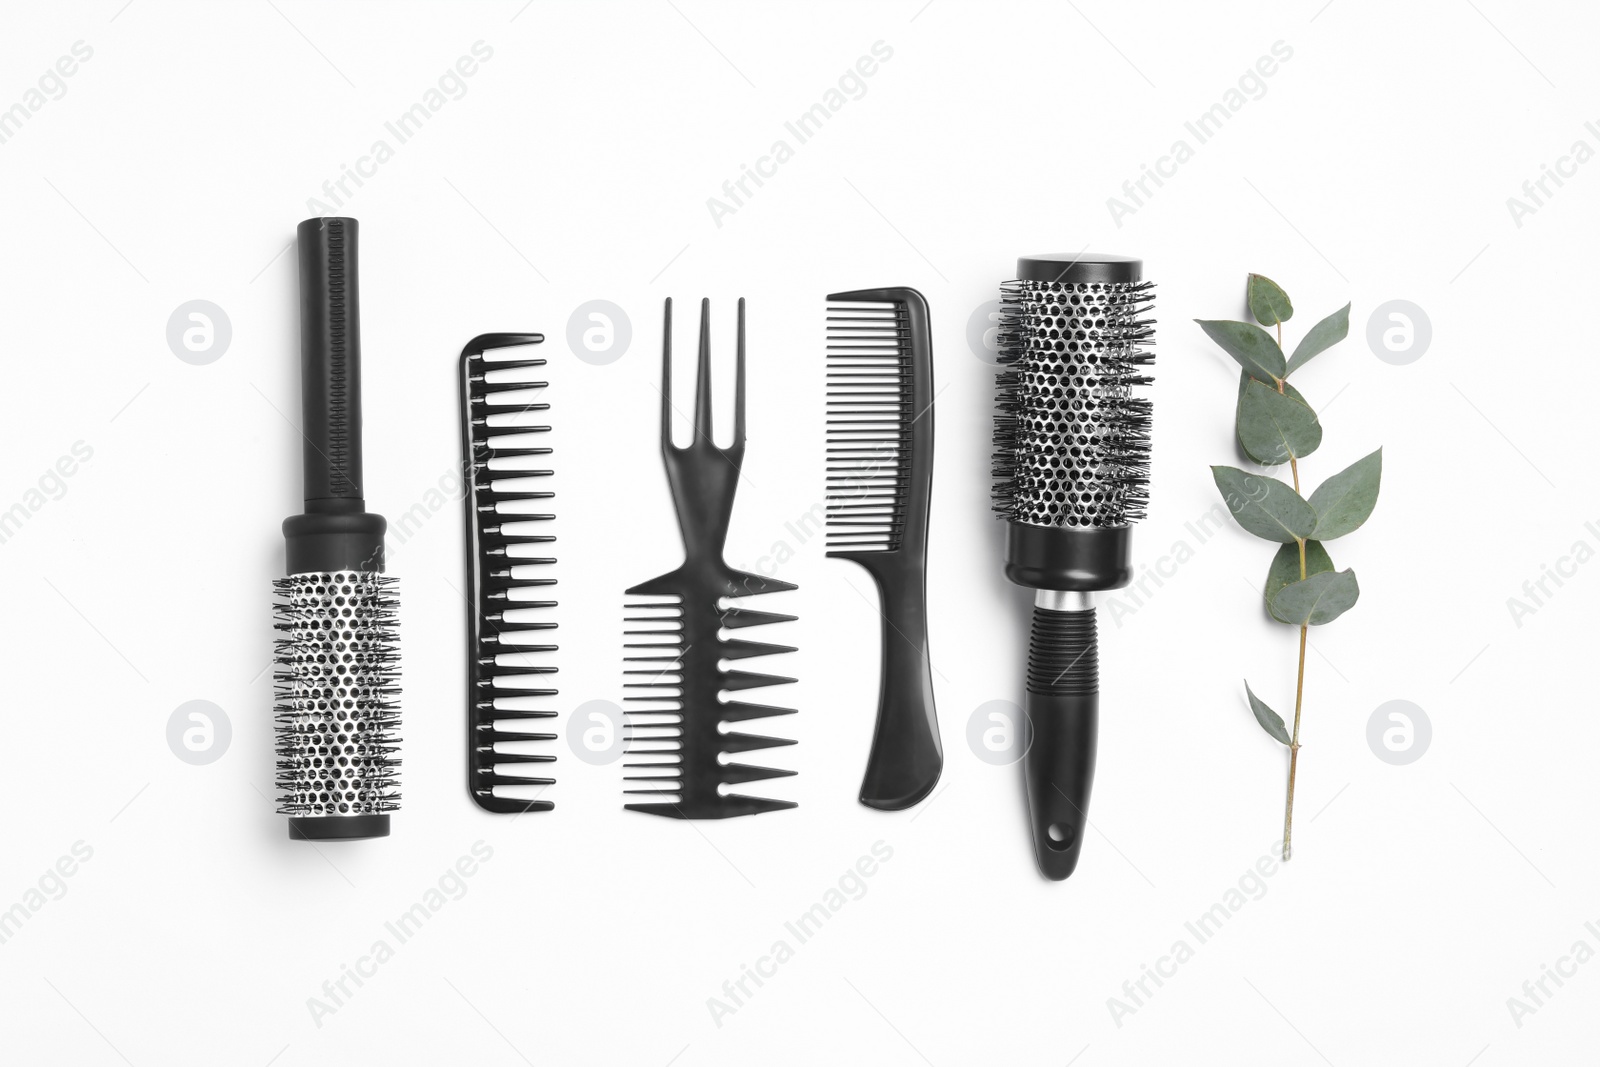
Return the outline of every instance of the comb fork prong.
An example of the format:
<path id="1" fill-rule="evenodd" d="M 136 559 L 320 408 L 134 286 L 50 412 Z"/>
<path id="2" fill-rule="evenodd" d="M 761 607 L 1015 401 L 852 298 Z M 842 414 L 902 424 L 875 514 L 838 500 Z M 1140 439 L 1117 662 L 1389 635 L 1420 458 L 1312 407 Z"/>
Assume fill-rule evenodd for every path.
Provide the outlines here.
<path id="1" fill-rule="evenodd" d="M 691 445 L 698 446 L 702 441 L 708 445 L 713 443 L 711 364 L 710 347 L 709 302 L 708 297 L 701 302 L 696 384 L 693 419 L 695 439 Z"/>

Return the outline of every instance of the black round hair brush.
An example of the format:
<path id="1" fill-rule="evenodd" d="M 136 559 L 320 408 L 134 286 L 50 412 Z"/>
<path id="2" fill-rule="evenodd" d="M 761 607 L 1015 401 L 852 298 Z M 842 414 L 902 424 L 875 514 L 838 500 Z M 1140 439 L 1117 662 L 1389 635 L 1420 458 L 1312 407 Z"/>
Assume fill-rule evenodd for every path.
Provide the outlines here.
<path id="1" fill-rule="evenodd" d="M 1142 261 L 1121 256 L 1045 255 L 1019 259 L 1016 279 L 1002 286 L 1002 315 L 997 338 L 1002 371 L 997 378 L 994 508 L 1008 523 L 1005 576 L 1037 591 L 1027 674 L 1026 710 L 1032 741 L 1024 758 L 1027 794 L 1038 865 L 1045 876 L 1058 881 L 1072 874 L 1080 855 L 1094 771 L 1098 712 L 1098 656 L 1093 592 L 1126 586 L 1130 579 L 1130 523 L 1143 516 L 1148 481 L 1150 402 L 1132 394 L 1151 380 L 1141 372 L 1154 358 L 1143 346 L 1153 334 L 1151 283 L 1142 280 Z"/>
<path id="2" fill-rule="evenodd" d="M 300 284 L 304 497 L 305 513 L 285 520 L 286 577 L 277 580 L 276 722 L 280 813 L 288 815 L 291 838 L 318 840 L 370 838 L 389 835 L 389 812 L 398 808 L 396 600 L 391 579 L 383 575 L 386 519 L 365 510 L 362 469 L 357 221 L 350 218 L 313 218 L 297 227 Z"/>

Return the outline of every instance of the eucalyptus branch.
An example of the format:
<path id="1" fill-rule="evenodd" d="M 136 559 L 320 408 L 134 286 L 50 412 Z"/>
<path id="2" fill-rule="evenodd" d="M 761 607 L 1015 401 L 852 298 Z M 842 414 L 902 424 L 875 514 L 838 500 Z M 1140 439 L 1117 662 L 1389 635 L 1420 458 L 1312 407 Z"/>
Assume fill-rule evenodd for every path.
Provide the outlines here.
<path id="1" fill-rule="evenodd" d="M 1300 629 L 1292 734 L 1281 717 L 1246 685 L 1247 702 L 1260 727 L 1289 750 L 1282 859 L 1291 859 L 1292 822 L 1305 686 L 1305 658 L 1309 627 L 1329 623 L 1355 604 L 1360 592 L 1353 570 L 1336 571 L 1323 543 L 1354 531 L 1374 510 L 1381 480 L 1381 448 L 1328 479 L 1307 498 L 1301 495 L 1299 461 L 1314 452 L 1322 442 L 1322 426 L 1315 412 L 1288 379 L 1300 367 L 1347 336 L 1350 304 L 1315 324 L 1287 359 L 1283 350 L 1283 323 L 1293 317 L 1293 305 L 1280 286 L 1260 274 L 1248 278 L 1247 299 L 1256 323 L 1220 320 L 1197 320 L 1203 331 L 1242 366 L 1236 417 L 1236 433 L 1243 452 L 1264 468 L 1288 464 L 1292 483 L 1226 466 L 1212 466 L 1213 477 L 1237 523 L 1246 531 L 1281 546 L 1271 562 L 1263 595 L 1271 618 Z M 1276 327 L 1276 338 L 1261 328 Z"/>

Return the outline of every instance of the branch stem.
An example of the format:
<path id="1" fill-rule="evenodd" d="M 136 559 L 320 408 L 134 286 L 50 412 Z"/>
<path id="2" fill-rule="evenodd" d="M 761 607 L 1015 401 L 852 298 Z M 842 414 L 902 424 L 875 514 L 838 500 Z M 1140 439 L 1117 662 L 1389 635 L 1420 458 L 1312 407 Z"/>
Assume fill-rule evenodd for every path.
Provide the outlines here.
<path id="1" fill-rule="evenodd" d="M 1308 627 L 1300 626 L 1299 661 L 1293 731 L 1290 746 L 1291 757 L 1288 776 L 1282 858 L 1287 862 L 1291 857 L 1292 818 L 1298 753 L 1301 746 L 1299 740 L 1301 717 L 1307 634 Z"/>
<path id="2" fill-rule="evenodd" d="M 1303 690 L 1308 626 L 1302 625 L 1300 629 L 1296 695 L 1293 728 L 1290 745 L 1291 756 L 1287 784 L 1282 859 L 1287 862 L 1291 857 L 1292 819 L 1298 752 L 1301 746 L 1299 740 L 1303 699 Z M 1300 580 L 1306 580 L 1306 557 L 1305 538 L 1298 539 Z"/>

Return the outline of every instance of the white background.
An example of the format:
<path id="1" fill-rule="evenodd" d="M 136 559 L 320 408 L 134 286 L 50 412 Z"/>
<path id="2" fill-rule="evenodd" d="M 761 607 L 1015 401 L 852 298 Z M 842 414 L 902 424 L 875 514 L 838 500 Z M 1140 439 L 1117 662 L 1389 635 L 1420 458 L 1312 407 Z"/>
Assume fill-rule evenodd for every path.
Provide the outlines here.
<path id="1" fill-rule="evenodd" d="M 1518 626 L 1506 603 L 1581 540 L 1600 547 L 1589 436 L 1596 378 L 1587 312 L 1600 167 L 1582 167 L 1517 226 L 1505 201 L 1593 132 L 1595 14 L 1578 4 L 1304 2 L 1212 5 L 886 3 L 774 6 L 679 0 L 620 4 L 97 3 L 8 6 L 0 21 L 0 106 L 11 106 L 80 39 L 94 54 L 0 151 L 4 373 L 0 507 L 19 502 L 78 440 L 94 453 L 0 550 L 6 682 L 0 908 L 20 901 L 79 840 L 94 853 L 0 950 L 0 1053 L 7 1062 L 761 1064 L 1533 1063 L 1591 1058 L 1600 963 L 1586 963 L 1518 1024 L 1507 1004 L 1600 921 L 1592 629 L 1600 568 L 1583 566 Z M 676 565 L 679 549 L 655 445 L 661 299 L 679 298 L 681 348 L 689 348 L 695 300 L 712 297 L 718 358 L 730 357 L 735 298 L 750 300 L 750 446 L 728 554 L 746 567 L 787 540 L 796 624 L 753 636 L 792 643 L 788 764 L 801 773 L 771 788 L 799 809 L 722 823 L 683 824 L 622 812 L 619 766 L 589 766 L 557 744 L 555 812 L 512 820 L 478 812 L 464 791 L 460 516 L 453 500 L 392 555 L 404 592 L 404 806 L 387 841 L 292 844 L 271 804 L 270 580 L 282 570 L 281 520 L 300 507 L 294 228 L 322 191 L 479 40 L 494 55 L 342 208 L 362 221 L 368 503 L 395 520 L 458 463 L 455 355 L 484 330 L 544 330 L 558 448 L 563 706 L 620 697 L 621 589 Z M 991 370 L 967 344 L 968 320 L 1026 253 L 1085 249 L 1141 255 L 1160 288 L 1153 505 L 1135 540 L 1144 564 L 1188 539 L 1196 554 L 1119 626 L 1102 614 L 1102 734 L 1091 832 L 1077 875 L 1054 885 L 1034 873 L 1017 769 L 986 765 L 966 745 L 967 719 L 985 701 L 1021 699 L 1027 594 L 1005 584 L 987 497 Z M 938 793 L 911 813 L 874 813 L 855 802 L 876 699 L 877 626 L 866 575 L 784 530 L 821 498 L 823 293 L 893 283 L 918 286 L 933 306 L 940 399 L 930 592 L 945 773 Z M 1186 929 L 1270 852 L 1280 828 L 1286 755 L 1249 717 L 1240 679 L 1284 712 L 1293 704 L 1294 632 L 1266 621 L 1257 596 L 1273 549 L 1231 527 L 1197 547 L 1185 528 L 1216 501 L 1207 464 L 1239 462 L 1230 436 L 1236 374 L 1189 320 L 1240 317 L 1247 271 L 1277 278 L 1298 307 L 1287 336 L 1352 300 L 1351 336 L 1296 379 L 1324 415 L 1325 445 L 1303 465 L 1311 485 L 1382 444 L 1383 493 L 1372 521 L 1331 550 L 1362 582 L 1357 609 L 1312 637 L 1294 856 L 1202 946 Z M 719 228 L 705 205 L 881 40 L 894 53 L 825 127 Z M 1293 58 L 1119 228 L 1105 206 L 1281 40 Z M 719 1026 L 707 1006 L 879 840 L 894 851 L 865 887 Z M 307 1007 L 480 840 L 494 857 L 332 1015 Z M 590 298 L 625 308 L 634 340 L 610 366 L 581 363 L 564 343 L 568 315 Z M 1425 709 L 1434 740 L 1420 761 L 1391 767 L 1368 749 L 1368 716 L 1394 698 Z M 181 363 L 164 339 L 168 315 L 193 298 L 225 309 L 233 341 L 210 366 Z M 168 716 L 194 698 L 225 709 L 233 742 L 216 763 L 191 767 L 167 747 Z M 1432 320 L 1432 347 L 1410 366 L 1379 361 L 1365 339 L 1374 308 L 1411 300 Z M 1107 1004 L 1183 938 L 1195 954 L 1120 1020 Z"/>

